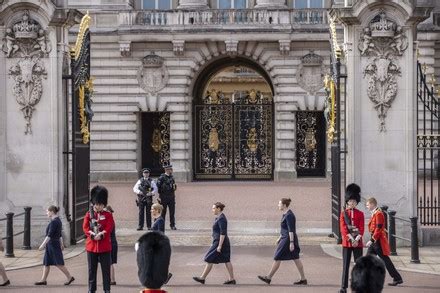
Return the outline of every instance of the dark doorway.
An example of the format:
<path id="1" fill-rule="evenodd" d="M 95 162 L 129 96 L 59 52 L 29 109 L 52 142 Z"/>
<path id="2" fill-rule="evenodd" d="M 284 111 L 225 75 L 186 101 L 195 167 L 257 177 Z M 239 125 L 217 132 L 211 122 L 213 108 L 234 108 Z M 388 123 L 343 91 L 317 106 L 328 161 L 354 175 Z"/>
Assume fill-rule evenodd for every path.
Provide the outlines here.
<path id="1" fill-rule="evenodd" d="M 170 160 L 170 112 L 146 112 L 142 114 L 142 168 L 151 168 L 151 176 L 159 176 L 163 171 L 162 165 L 169 164 Z"/>
<path id="2" fill-rule="evenodd" d="M 326 157 L 326 125 L 323 112 L 319 111 L 297 111 L 296 130 L 296 153 L 297 177 L 325 177 Z"/>

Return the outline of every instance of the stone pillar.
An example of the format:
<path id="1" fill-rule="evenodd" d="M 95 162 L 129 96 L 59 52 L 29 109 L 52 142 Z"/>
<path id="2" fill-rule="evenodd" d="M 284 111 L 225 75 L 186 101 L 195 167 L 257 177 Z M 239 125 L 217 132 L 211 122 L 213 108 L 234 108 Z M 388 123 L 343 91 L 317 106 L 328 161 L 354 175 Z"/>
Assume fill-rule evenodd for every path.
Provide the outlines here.
<path id="1" fill-rule="evenodd" d="M 255 8 L 287 8 L 286 0 L 256 0 L 256 3 Z"/>
<path id="2" fill-rule="evenodd" d="M 331 14 L 344 25 L 344 44 L 347 74 L 346 123 L 347 127 L 346 134 L 348 147 L 347 160 L 347 183 L 356 182 L 361 186 L 363 197 L 373 196 L 377 198 L 380 205 L 385 204 L 405 218 L 417 214 L 415 202 L 416 192 L 416 78 L 416 57 L 414 44 L 417 24 L 427 18 L 432 8 L 423 9 L 405 1 L 371 1 L 363 0 L 355 6 L 344 7 L 344 4 L 334 5 Z"/>
<path id="3" fill-rule="evenodd" d="M 5 54 L 0 53 L 0 211 L 2 215 L 9 210 L 7 206 L 3 207 L 1 203 L 6 204 L 6 89 L 6 73 Z M 0 36 L 3 36 L 5 33 L 5 27 L 0 25 Z"/>
<path id="4" fill-rule="evenodd" d="M 179 0 L 179 4 L 177 8 L 180 9 L 207 9 L 209 8 L 207 0 Z"/>

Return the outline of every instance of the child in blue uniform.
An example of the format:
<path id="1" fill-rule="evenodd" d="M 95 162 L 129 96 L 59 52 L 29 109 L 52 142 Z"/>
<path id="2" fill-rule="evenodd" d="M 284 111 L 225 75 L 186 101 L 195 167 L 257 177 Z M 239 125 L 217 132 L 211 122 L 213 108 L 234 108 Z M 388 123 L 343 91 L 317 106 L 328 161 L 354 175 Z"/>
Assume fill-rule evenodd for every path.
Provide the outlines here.
<path id="1" fill-rule="evenodd" d="M 207 276 L 211 270 L 213 266 L 213 264 L 224 263 L 228 271 L 229 275 L 229 280 L 225 281 L 224 284 L 229 285 L 235 285 L 236 281 L 233 274 L 233 267 L 230 261 L 230 244 L 229 239 L 227 235 L 227 221 L 226 217 L 223 212 L 225 205 L 219 202 L 218 202 L 213 205 L 212 210 L 213 214 L 217 216 L 215 220 L 212 228 L 213 232 L 212 236 L 213 238 L 213 242 L 204 259 L 207 264 L 206 265 L 201 277 L 193 277 L 194 280 L 202 284 L 204 284 Z"/>
<path id="2" fill-rule="evenodd" d="M 160 204 L 156 203 L 152 205 L 151 210 L 151 215 L 154 221 L 152 228 L 153 231 L 160 231 L 164 233 L 165 231 L 165 222 L 161 214 L 163 210 L 163 206 Z"/>
<path id="3" fill-rule="evenodd" d="M 71 276 L 69 272 L 65 266 L 62 251 L 63 247 L 64 248 L 62 240 L 62 223 L 57 214 L 58 214 L 59 208 L 52 205 L 48 207 L 46 214 L 51 220 L 46 230 L 46 236 L 43 242 L 39 248 L 39 250 L 45 249 L 45 251 L 43 263 L 44 267 L 42 279 L 34 284 L 37 285 L 47 285 L 47 278 L 50 271 L 50 266 L 55 266 L 63 272 L 68 280 L 63 285 L 70 285 L 75 279 Z"/>
<path id="4" fill-rule="evenodd" d="M 304 274 L 303 264 L 299 258 L 300 249 L 297 235 L 296 234 L 296 220 L 295 216 L 289 207 L 291 200 L 290 198 L 282 198 L 279 202 L 278 207 L 283 213 L 281 224 L 280 236 L 277 241 L 277 248 L 275 252 L 274 261 L 270 273 L 266 276 L 258 276 L 259 279 L 268 284 L 270 283 L 273 276 L 280 267 L 281 261 L 294 260 L 296 266 L 300 274 L 301 278 L 300 280 L 294 283 L 294 285 L 307 285 L 307 281 Z"/>

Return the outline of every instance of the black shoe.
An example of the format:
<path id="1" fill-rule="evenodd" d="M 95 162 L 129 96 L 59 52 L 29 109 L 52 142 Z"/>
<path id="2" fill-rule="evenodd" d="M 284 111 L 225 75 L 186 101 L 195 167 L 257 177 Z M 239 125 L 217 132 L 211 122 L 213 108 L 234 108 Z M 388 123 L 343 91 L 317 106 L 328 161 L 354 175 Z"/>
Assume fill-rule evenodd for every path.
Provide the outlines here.
<path id="1" fill-rule="evenodd" d="M 111 287 L 112 286 L 115 286 L 116 284 L 116 282 L 110 282 Z"/>
<path id="2" fill-rule="evenodd" d="M 151 231 L 153 229 L 150 227 L 148 227 L 147 230 Z"/>
<path id="3" fill-rule="evenodd" d="M 300 280 L 296 282 L 294 282 L 294 285 L 307 285 L 307 279 L 302 279 L 304 280 Z"/>
<path id="4" fill-rule="evenodd" d="M 401 279 L 399 280 L 393 280 L 393 282 L 387 284 L 390 286 L 396 286 L 403 283 L 403 280 Z"/>
<path id="5" fill-rule="evenodd" d="M 8 280 L 2 284 L 0 284 L 0 286 L 7 286 L 11 284 L 10 281 L 11 280 Z"/>
<path id="6" fill-rule="evenodd" d="M 345 293 L 348 291 L 344 288 L 341 288 L 339 291 L 339 293 Z"/>
<path id="7" fill-rule="evenodd" d="M 171 230 L 176 230 L 178 229 L 174 226 L 170 227 Z"/>
<path id="8" fill-rule="evenodd" d="M 71 283 L 76 279 L 72 276 L 69 281 L 65 282 L 64 285 L 67 286 L 71 284 Z"/>
<path id="9" fill-rule="evenodd" d="M 173 275 L 172 273 L 168 273 L 168 275 L 167 280 L 163 283 L 166 284 L 167 284 Z"/>
<path id="10" fill-rule="evenodd" d="M 38 281 L 40 282 L 35 282 L 34 285 L 47 285 L 47 281 Z"/>
<path id="11" fill-rule="evenodd" d="M 223 284 L 226 285 L 236 285 L 236 281 L 234 278 L 233 280 L 229 280 L 224 282 Z"/>
<path id="12" fill-rule="evenodd" d="M 271 283 L 271 279 L 270 279 L 266 276 L 258 276 L 259 279 L 264 282 L 268 284 L 269 284 Z"/>
<path id="13" fill-rule="evenodd" d="M 139 227 L 135 230 L 139 231 L 143 230 L 143 227 Z"/>
<path id="14" fill-rule="evenodd" d="M 204 279 L 197 277 L 193 277 L 193 281 L 194 279 L 197 283 L 198 282 L 202 284 L 205 284 L 205 279 Z"/>

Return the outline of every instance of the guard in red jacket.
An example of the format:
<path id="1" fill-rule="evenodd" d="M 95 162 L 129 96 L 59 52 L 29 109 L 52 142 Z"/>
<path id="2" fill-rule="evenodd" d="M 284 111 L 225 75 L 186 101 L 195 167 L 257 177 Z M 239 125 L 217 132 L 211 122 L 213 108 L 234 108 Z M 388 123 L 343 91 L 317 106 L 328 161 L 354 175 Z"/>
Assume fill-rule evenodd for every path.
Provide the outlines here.
<path id="1" fill-rule="evenodd" d="M 368 224 L 368 228 L 371 235 L 371 239 L 367 243 L 366 245 L 368 248 L 367 254 L 373 254 L 379 256 L 384 262 L 387 270 L 393 279 L 393 282 L 387 284 L 391 286 L 396 286 L 403 283 L 403 279 L 394 266 L 394 265 L 389 257 L 390 251 L 385 224 L 385 218 L 383 213 L 381 209 L 377 207 L 377 203 L 376 198 L 372 197 L 367 199 L 366 206 L 368 210 L 373 214 Z"/>
<path id="2" fill-rule="evenodd" d="M 345 200 L 346 209 L 343 210 L 340 215 L 340 229 L 342 241 L 343 267 L 341 288 L 339 292 L 343 293 L 347 292 L 349 272 L 351 257 L 352 253 L 355 261 L 362 256 L 363 250 L 363 245 L 362 238 L 364 231 L 364 213 L 355 208 L 360 201 L 360 194 L 361 190 L 359 186 L 353 183 L 346 187 Z"/>
<path id="3" fill-rule="evenodd" d="M 89 293 L 93 293 L 96 292 L 97 282 L 97 271 L 98 261 L 101 265 L 103 280 L 103 288 L 105 293 L 110 292 L 110 282 L 111 252 L 112 248 L 111 241 L 111 233 L 114 228 L 114 221 L 111 213 L 103 209 L 107 206 L 108 192 L 105 187 L 97 185 L 91 191 L 91 200 L 93 205 L 93 209 L 86 213 L 83 224 L 83 230 L 86 235 L 86 247 L 89 273 L 88 277 L 89 285 Z"/>

